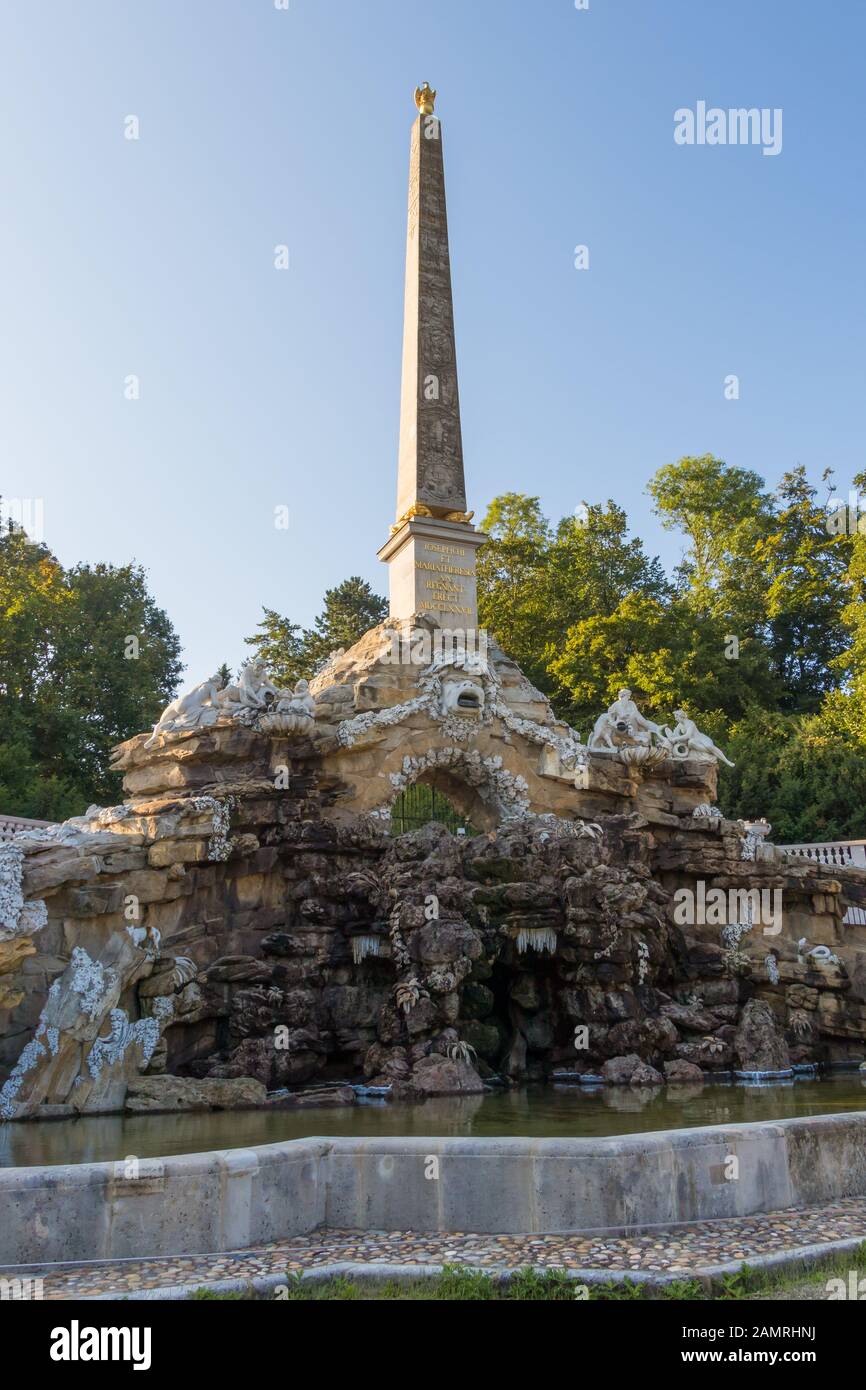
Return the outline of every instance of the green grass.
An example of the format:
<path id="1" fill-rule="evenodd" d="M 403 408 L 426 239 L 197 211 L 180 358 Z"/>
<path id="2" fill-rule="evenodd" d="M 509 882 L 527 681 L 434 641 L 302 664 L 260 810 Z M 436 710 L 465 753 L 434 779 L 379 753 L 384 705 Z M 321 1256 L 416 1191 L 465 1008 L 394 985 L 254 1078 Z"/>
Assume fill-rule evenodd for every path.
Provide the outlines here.
<path id="1" fill-rule="evenodd" d="M 195 1291 L 190 1297 L 197 1300 L 260 1299 L 283 1301 L 568 1301 L 639 1300 L 654 1297 L 681 1299 L 707 1297 L 698 1281 L 678 1281 L 663 1292 L 656 1288 L 649 1289 L 628 1279 L 588 1287 L 561 1270 L 542 1271 L 529 1267 L 515 1271 L 507 1281 L 481 1270 L 458 1266 L 446 1266 L 440 1275 L 422 1279 L 378 1281 L 368 1280 L 353 1281 L 343 1276 L 320 1280 L 304 1279 L 293 1273 L 275 1294 L 259 1295 L 251 1288 L 245 1293 L 217 1293 L 204 1288 Z"/>
<path id="2" fill-rule="evenodd" d="M 195 1290 L 188 1296 L 191 1301 L 246 1301 L 259 1297 L 250 1285 L 248 1290 L 232 1292 L 216 1292 L 206 1287 L 202 1287 Z"/>
<path id="3" fill-rule="evenodd" d="M 781 1271 L 756 1271 L 745 1265 L 734 1275 L 726 1276 L 724 1282 L 725 1287 L 718 1297 L 730 1299 L 771 1298 L 799 1286 L 808 1286 L 814 1289 L 814 1298 L 826 1298 L 826 1282 L 832 1278 L 846 1278 L 849 1271 L 855 1270 L 862 1276 L 866 1271 L 866 1240 L 853 1250 L 834 1255 L 818 1264 L 800 1261 Z"/>
<path id="4" fill-rule="evenodd" d="M 197 1301 L 271 1298 L 283 1301 L 574 1301 L 576 1287 L 582 1288 L 562 1270 L 540 1272 L 531 1268 L 517 1270 L 506 1283 L 483 1271 L 459 1266 L 445 1266 L 441 1275 L 423 1279 L 378 1281 L 368 1280 L 352 1281 L 343 1276 L 322 1280 L 303 1279 L 297 1274 L 288 1275 L 285 1283 L 275 1294 L 259 1295 L 250 1287 L 246 1292 L 218 1293 L 202 1287 L 189 1296 Z"/>
<path id="5" fill-rule="evenodd" d="M 506 1281 L 479 1269 L 446 1265 L 439 1276 L 403 1281 L 350 1280 L 344 1276 L 320 1280 L 303 1279 L 297 1274 L 288 1275 L 286 1282 L 276 1294 L 257 1295 L 250 1285 L 247 1291 L 221 1294 L 202 1287 L 189 1296 L 194 1300 L 366 1301 L 701 1301 L 771 1299 L 796 1289 L 801 1297 L 826 1298 L 826 1282 L 832 1278 L 846 1278 L 850 1269 L 866 1274 L 866 1241 L 846 1254 L 836 1255 L 817 1266 L 800 1261 L 784 1271 L 758 1271 L 745 1264 L 738 1271 L 714 1282 L 711 1290 L 698 1279 L 680 1279 L 659 1287 L 627 1278 L 586 1286 L 561 1269 L 539 1271 L 530 1267 L 514 1271 Z"/>

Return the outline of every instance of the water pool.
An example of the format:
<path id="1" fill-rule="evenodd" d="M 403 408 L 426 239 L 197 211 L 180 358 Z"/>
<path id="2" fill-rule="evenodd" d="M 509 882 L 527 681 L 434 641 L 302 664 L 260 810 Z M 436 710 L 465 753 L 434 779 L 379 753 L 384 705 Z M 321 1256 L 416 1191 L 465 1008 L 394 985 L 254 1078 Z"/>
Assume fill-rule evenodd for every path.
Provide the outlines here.
<path id="1" fill-rule="evenodd" d="M 0 1124 L 0 1167 L 112 1161 L 132 1155 L 144 1158 L 259 1145 L 312 1136 L 374 1137 L 383 1136 L 519 1137 L 540 1138 L 578 1137 L 595 1138 L 677 1128 L 779 1119 L 866 1110 L 866 1075 L 853 1072 L 761 1085 L 721 1082 L 647 1089 L 534 1086 L 508 1091 L 491 1091 L 481 1096 L 436 1098 L 415 1106 L 365 1101 L 343 1107 L 178 1114 L 90 1116 L 54 1121 L 43 1120 Z"/>

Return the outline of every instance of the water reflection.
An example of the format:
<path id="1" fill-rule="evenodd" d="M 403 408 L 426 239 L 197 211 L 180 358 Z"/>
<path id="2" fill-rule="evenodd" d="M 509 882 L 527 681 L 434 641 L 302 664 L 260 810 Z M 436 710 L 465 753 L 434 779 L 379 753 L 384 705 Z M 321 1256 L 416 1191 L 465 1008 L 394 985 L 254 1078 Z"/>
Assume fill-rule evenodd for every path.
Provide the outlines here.
<path id="1" fill-rule="evenodd" d="M 681 1084 L 658 1088 L 606 1088 L 570 1086 L 537 1086 L 476 1096 L 431 1099 L 414 1107 L 375 1101 L 342 1108 L 290 1111 L 283 1110 L 136 1116 L 94 1116 L 68 1120 L 0 1124 L 0 1167 L 118 1160 L 133 1154 L 141 1158 L 256 1145 L 312 1136 L 444 1136 L 599 1137 L 662 1129 L 776 1119 L 866 1109 L 866 1075 L 843 1073 L 823 1079 L 812 1078 L 765 1085 L 731 1083 Z"/>
<path id="2" fill-rule="evenodd" d="M 654 1099 L 656 1087 L 611 1087 L 601 1091 L 601 1100 L 606 1108 L 622 1114 L 639 1113 L 650 1105 Z"/>

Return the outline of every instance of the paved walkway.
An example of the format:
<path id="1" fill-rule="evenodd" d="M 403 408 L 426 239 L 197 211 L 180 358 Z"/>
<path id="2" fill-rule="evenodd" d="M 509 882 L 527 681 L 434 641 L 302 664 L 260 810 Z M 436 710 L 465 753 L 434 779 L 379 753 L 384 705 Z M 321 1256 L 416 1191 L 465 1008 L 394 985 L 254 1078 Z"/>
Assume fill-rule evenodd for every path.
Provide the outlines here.
<path id="1" fill-rule="evenodd" d="M 634 1273 L 649 1272 L 686 1277 L 728 1262 L 753 1262 L 756 1257 L 785 1253 L 795 1254 L 799 1248 L 854 1238 L 866 1240 L 866 1198 L 846 1199 L 831 1205 L 701 1223 L 675 1230 L 658 1229 L 638 1236 L 610 1238 L 592 1235 L 483 1235 L 463 1233 L 433 1234 L 323 1230 L 256 1248 L 215 1255 L 158 1258 L 27 1270 L 44 1278 L 45 1299 L 82 1298 L 182 1285 L 198 1285 L 232 1279 L 253 1279 L 347 1262 L 358 1264 L 425 1265 L 459 1264 L 479 1268 L 519 1268 L 527 1266 Z M 0 1277 L 15 1273 L 0 1269 Z"/>

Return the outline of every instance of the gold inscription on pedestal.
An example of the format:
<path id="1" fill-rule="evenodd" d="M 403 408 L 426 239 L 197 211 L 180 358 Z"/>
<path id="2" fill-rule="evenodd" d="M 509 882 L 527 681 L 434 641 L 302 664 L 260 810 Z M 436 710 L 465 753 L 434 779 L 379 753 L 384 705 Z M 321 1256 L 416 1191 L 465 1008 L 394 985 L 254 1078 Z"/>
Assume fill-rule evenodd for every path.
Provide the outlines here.
<path id="1" fill-rule="evenodd" d="M 424 571 L 430 571 L 438 573 L 464 576 L 471 577 L 475 574 L 474 570 L 466 567 L 454 566 L 425 561 L 416 561 L 416 569 Z"/>
<path id="2" fill-rule="evenodd" d="M 440 603 L 433 604 L 429 603 L 421 603 L 419 606 L 419 612 L 436 612 L 464 616 L 472 616 L 472 608 L 456 606 L 450 604 Z"/>
<path id="3" fill-rule="evenodd" d="M 414 567 L 422 578 L 418 587 L 424 594 L 418 593 L 418 611 L 450 615 L 465 619 L 474 619 L 474 581 L 476 577 L 474 562 L 474 552 L 459 544 L 428 542 L 417 549 Z"/>

